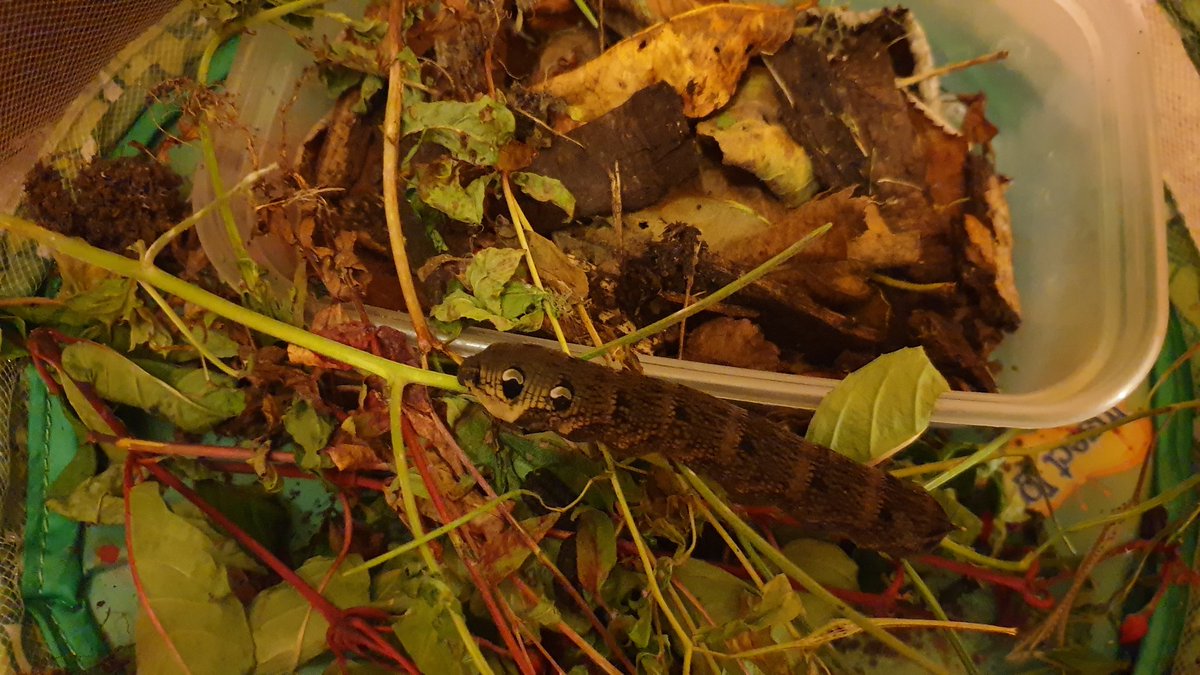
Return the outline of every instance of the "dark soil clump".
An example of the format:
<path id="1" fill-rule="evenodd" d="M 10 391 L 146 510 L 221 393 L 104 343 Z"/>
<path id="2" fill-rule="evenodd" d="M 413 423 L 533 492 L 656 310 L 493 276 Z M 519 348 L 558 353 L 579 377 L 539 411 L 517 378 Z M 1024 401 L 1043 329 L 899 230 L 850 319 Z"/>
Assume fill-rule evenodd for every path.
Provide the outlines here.
<path id="1" fill-rule="evenodd" d="M 140 240 L 148 244 L 172 226 L 189 215 L 191 208 L 181 193 L 182 179 L 169 167 L 146 157 L 98 159 L 84 167 L 69 181 L 53 166 L 40 161 L 25 177 L 26 215 L 42 226 L 66 235 L 78 237 L 97 247 L 127 255 L 131 246 Z M 169 255 L 159 261 L 170 269 Z"/>

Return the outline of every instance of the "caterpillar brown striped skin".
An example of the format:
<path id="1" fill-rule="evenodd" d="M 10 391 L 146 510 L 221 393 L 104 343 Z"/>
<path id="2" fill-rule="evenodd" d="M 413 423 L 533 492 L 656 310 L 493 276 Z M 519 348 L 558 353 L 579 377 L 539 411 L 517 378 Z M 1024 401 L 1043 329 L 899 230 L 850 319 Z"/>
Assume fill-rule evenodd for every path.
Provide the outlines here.
<path id="1" fill-rule="evenodd" d="M 901 557 L 931 549 L 953 528 L 941 505 L 922 488 L 810 442 L 736 405 L 681 385 L 569 357 L 560 352 L 528 344 L 496 344 L 463 361 L 457 378 L 493 416 L 530 432 L 552 431 L 574 442 L 602 442 L 619 458 L 656 453 L 686 466 L 721 485 L 735 502 L 745 507 L 779 507 L 817 537 L 849 540 L 857 546 Z"/>

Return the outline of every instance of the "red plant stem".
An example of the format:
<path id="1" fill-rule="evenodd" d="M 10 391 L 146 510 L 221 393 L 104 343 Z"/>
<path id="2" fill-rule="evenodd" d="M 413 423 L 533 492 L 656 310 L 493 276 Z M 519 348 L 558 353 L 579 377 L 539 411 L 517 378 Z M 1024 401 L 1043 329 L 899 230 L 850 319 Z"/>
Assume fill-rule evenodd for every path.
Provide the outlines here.
<path id="1" fill-rule="evenodd" d="M 89 434 L 89 440 L 100 443 L 108 443 L 125 450 L 154 455 L 175 456 L 204 459 L 239 461 L 249 461 L 256 457 L 255 451 L 244 448 L 201 444 L 178 443 L 151 441 L 124 436 L 120 437 L 93 432 Z M 296 461 L 295 454 L 279 451 L 272 451 L 267 454 L 268 461 L 277 464 L 295 465 Z M 380 462 L 359 468 L 364 471 L 391 472 L 392 467 L 385 463 Z"/>
<path id="2" fill-rule="evenodd" d="M 482 576 L 468 555 L 462 555 L 460 558 L 474 582 L 505 645 L 524 675 L 534 675 L 535 671 L 525 652 L 519 649 L 511 627 L 500 610 L 492 593 L 491 586 Z M 413 464 L 420 474 L 436 511 L 444 524 L 454 520 L 444 501 L 431 471 L 421 438 L 417 435 L 411 421 L 406 417 L 402 418 L 401 427 L 404 441 Z M 473 542 L 467 537 L 457 536 L 461 541 L 469 542 L 473 549 Z M 451 533 L 453 537 L 458 533 Z M 478 551 L 473 552 L 478 556 Z"/>
<path id="3" fill-rule="evenodd" d="M 291 585 L 316 609 L 322 614 L 331 625 L 337 624 L 341 618 L 341 610 L 315 591 L 312 587 L 256 540 L 248 535 L 222 513 L 210 505 L 173 474 L 155 462 L 143 462 L 142 464 L 154 477 L 157 481 L 173 489 L 191 502 L 209 518 L 234 538 L 242 546 L 248 550 L 283 579 Z"/>
<path id="4" fill-rule="evenodd" d="M 163 640 L 182 672 L 188 672 L 187 666 L 173 641 L 165 629 L 150 603 L 138 570 L 133 543 L 133 526 L 131 510 L 131 493 L 133 486 L 136 461 L 134 456 L 130 454 L 123 467 L 123 506 L 124 536 L 127 560 L 138 601 L 154 629 Z"/>
<path id="5" fill-rule="evenodd" d="M 332 604 L 255 539 L 247 534 L 222 513 L 213 507 L 157 462 L 141 463 L 159 482 L 173 489 L 183 496 L 251 553 L 303 596 L 310 605 L 324 616 L 330 627 L 327 640 L 335 650 L 344 642 L 358 651 L 366 651 L 368 642 L 382 654 L 412 674 L 420 675 L 415 666 L 400 654 L 362 619 L 369 617 L 375 618 L 386 617 L 385 613 L 367 608 L 359 608 L 344 612 Z M 344 625 L 347 630 L 336 631 Z"/>
<path id="6" fill-rule="evenodd" d="M 69 377 L 62 366 L 61 351 L 57 345 L 61 342 L 68 343 L 84 342 L 76 338 L 71 338 L 51 329 L 39 328 L 31 332 L 27 340 L 26 345 L 38 373 L 50 392 L 56 396 L 62 396 L 62 389 L 45 368 L 45 364 L 49 364 L 65 378 Z M 125 426 L 96 392 L 91 384 L 72 381 L 88 403 L 115 434 L 126 435 Z"/>
<path id="7" fill-rule="evenodd" d="M 637 669 L 627 657 L 613 635 L 599 619 L 590 605 L 575 587 L 555 565 L 543 556 L 535 556 L 539 563 L 549 571 L 557 584 L 571 599 L 592 627 L 602 638 L 612 654 L 620 663 L 626 672 L 636 673 Z M 498 499 L 498 494 L 458 444 L 439 416 L 433 415 L 431 420 L 438 426 L 448 448 L 455 453 L 456 457 L 474 479 L 476 483 L 490 499 Z M 541 547 L 526 531 L 508 509 L 502 509 L 503 516 L 521 539 L 523 544 L 532 551 Z M 570 537 L 571 533 L 561 536 L 562 531 L 557 531 L 563 540 Z"/>
<path id="8" fill-rule="evenodd" d="M 869 610 L 876 616 L 885 615 L 893 613 L 899 597 L 891 595 L 888 590 L 881 594 L 876 594 L 849 590 L 826 586 L 825 589 L 839 599 L 861 608 Z M 740 565 L 735 565 L 724 563 L 712 563 L 717 567 L 741 579 L 750 579 L 749 572 Z M 791 584 L 794 589 L 804 591 L 803 587 L 793 580 Z"/>
<path id="9" fill-rule="evenodd" d="M 1008 588 L 1018 592 L 1029 607 L 1047 612 L 1055 606 L 1055 600 L 1037 580 L 1037 564 L 1033 565 L 1024 577 L 1013 576 L 970 564 L 928 555 L 917 557 L 915 562 L 947 571 L 988 584 Z"/>

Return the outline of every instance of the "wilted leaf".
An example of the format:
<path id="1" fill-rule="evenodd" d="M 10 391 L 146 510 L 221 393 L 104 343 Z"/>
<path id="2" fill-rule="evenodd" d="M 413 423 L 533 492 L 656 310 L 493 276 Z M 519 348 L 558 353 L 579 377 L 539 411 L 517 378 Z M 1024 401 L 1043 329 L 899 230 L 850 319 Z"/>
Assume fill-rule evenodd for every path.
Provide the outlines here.
<path id="1" fill-rule="evenodd" d="M 895 453 L 917 439 L 928 426 L 937 398 L 949 390 L 949 385 L 929 360 L 922 348 L 906 348 L 880 357 L 845 378 L 819 404 L 806 434 L 808 440 L 831 448 L 860 462 L 877 462 Z"/>
<path id="2" fill-rule="evenodd" d="M 373 449 L 367 445 L 352 443 L 337 443 L 328 449 L 328 457 L 340 471 L 351 471 L 366 468 L 379 463 L 379 458 Z"/>
<path id="3" fill-rule="evenodd" d="M 485 96 L 471 103 L 452 101 L 416 101 L 406 102 L 403 120 L 403 135 L 422 133 L 424 139 L 445 147 L 457 159 L 476 165 L 491 166 L 497 164 L 500 147 L 512 139 L 515 128 L 515 120 L 511 112 L 503 105 Z"/>
<path id="4" fill-rule="evenodd" d="M 285 430 L 300 447 L 303 452 L 297 463 L 302 468 L 309 470 L 319 468 L 321 464 L 320 451 L 326 447 L 334 428 L 332 423 L 317 412 L 313 406 L 303 399 L 297 397 L 283 417 Z"/>
<path id="5" fill-rule="evenodd" d="M 699 124 L 696 129 L 698 134 L 711 137 L 718 143 L 725 163 L 749 171 L 761 180 L 789 207 L 796 207 L 808 200 L 817 192 L 818 186 L 808 154 L 779 123 L 776 112 L 779 104 L 774 93 L 776 87 L 769 73 L 763 69 L 755 69 L 746 79 L 729 107 L 717 116 Z"/>
<path id="6" fill-rule="evenodd" d="M 59 499 L 67 497 L 86 480 L 95 476 L 99 465 L 96 449 L 93 444 L 86 442 L 87 431 L 79 421 L 68 416 L 67 420 L 73 428 L 76 438 L 79 442 L 75 453 L 67 464 L 49 486 L 46 492 L 46 498 Z"/>
<path id="7" fill-rule="evenodd" d="M 244 551 L 236 541 L 214 527 L 200 509 L 187 500 L 179 500 L 171 503 L 170 510 L 177 516 L 205 535 L 212 544 L 212 555 L 218 564 L 230 568 L 261 574 L 267 571 L 257 561 Z"/>
<path id="8" fill-rule="evenodd" d="M 477 225 L 482 222 L 485 196 L 488 184 L 495 179 L 495 174 L 489 174 L 474 180 L 465 187 L 461 184 L 459 173 L 447 157 L 435 161 L 421 164 L 416 167 L 416 184 L 418 195 L 425 204 L 440 211 L 454 220 Z"/>
<path id="9" fill-rule="evenodd" d="M 552 78 L 535 88 L 568 101 L 571 118 L 579 123 L 585 123 L 619 106 L 637 92 L 660 81 L 668 82 L 684 99 L 684 112 L 689 117 L 705 117 L 726 104 L 734 92 L 750 58 L 763 53 L 772 53 L 791 37 L 795 18 L 794 10 L 758 5 L 717 4 L 688 12 L 651 27 L 618 43 L 598 57 L 576 69 Z"/>
<path id="10" fill-rule="evenodd" d="M 752 119 L 736 120 L 722 115 L 697 127 L 697 132 L 715 139 L 723 154 L 724 162 L 751 172 L 766 184 L 787 206 L 796 207 L 808 200 L 819 190 L 812 171 L 812 163 L 804 149 L 780 126 Z"/>
<path id="11" fill-rule="evenodd" d="M 321 613 L 313 609 L 307 600 L 288 583 L 284 582 L 258 593 L 249 610 L 250 625 L 253 633 L 257 675 L 295 672 L 297 667 L 327 650 L 326 634 L 329 624 Z M 366 570 L 346 576 L 343 571 L 362 564 L 362 557 L 352 553 L 344 561 L 341 569 L 333 574 L 321 595 L 341 609 L 364 605 L 369 602 L 370 578 Z M 311 586 L 317 588 L 334 562 L 334 558 L 319 556 L 307 560 L 296 573 Z"/>
<path id="12" fill-rule="evenodd" d="M 512 181 L 532 198 L 539 201 L 551 203 L 563 210 L 566 214 L 566 220 L 572 219 L 575 211 L 575 198 L 562 182 L 554 178 L 527 172 L 516 172 L 512 174 Z"/>
<path id="13" fill-rule="evenodd" d="M 523 539 L 511 530 L 507 530 L 489 539 L 485 545 L 481 556 L 486 563 L 485 574 L 490 580 L 498 582 L 504 579 L 520 568 L 532 553 L 529 548 L 522 543 Z M 535 541 L 540 541 L 545 534 L 558 520 L 560 514 L 552 512 L 539 517 L 528 518 L 520 521 L 522 529 Z"/>
<path id="14" fill-rule="evenodd" d="M 254 666 L 254 647 L 243 607 L 232 592 L 225 567 L 215 559 L 212 542 L 205 534 L 169 510 L 159 493 L 157 483 L 147 482 L 133 487 L 130 499 L 132 531 L 132 552 L 147 600 L 173 646 L 173 650 L 155 628 L 144 611 L 139 612 L 135 632 L 137 671 L 145 675 L 174 675 L 182 671 L 173 653 L 178 653 L 192 675 L 248 673 Z"/>
<path id="15" fill-rule="evenodd" d="M 123 523 L 122 474 L 123 468 L 121 464 L 111 464 L 103 473 L 83 479 L 69 494 L 62 497 L 48 499 L 46 505 L 48 509 L 65 517 L 79 522 L 108 525 L 118 525 Z M 94 451 L 91 452 L 94 460 Z"/>
<path id="16" fill-rule="evenodd" d="M 614 525 L 608 515 L 591 508 L 584 508 L 576 512 L 575 518 L 579 521 L 576 539 L 576 561 L 579 580 L 585 590 L 598 597 L 600 588 L 608 577 L 616 562 L 616 534 Z"/>
<path id="17" fill-rule="evenodd" d="M 530 231 L 526 233 L 531 255 L 545 285 L 566 295 L 573 301 L 581 301 L 589 295 L 588 275 L 558 247 L 550 240 L 538 233 Z"/>
<path id="18" fill-rule="evenodd" d="M 245 406 L 244 393 L 238 389 L 232 379 L 219 373 L 206 373 L 198 368 L 177 368 L 164 364 L 157 370 L 171 381 L 165 382 L 110 348 L 90 342 L 68 344 L 62 351 L 63 368 L 71 378 L 94 386 L 98 394 L 106 400 L 157 413 L 182 430 L 189 432 L 202 432 L 222 421 L 240 414 Z"/>

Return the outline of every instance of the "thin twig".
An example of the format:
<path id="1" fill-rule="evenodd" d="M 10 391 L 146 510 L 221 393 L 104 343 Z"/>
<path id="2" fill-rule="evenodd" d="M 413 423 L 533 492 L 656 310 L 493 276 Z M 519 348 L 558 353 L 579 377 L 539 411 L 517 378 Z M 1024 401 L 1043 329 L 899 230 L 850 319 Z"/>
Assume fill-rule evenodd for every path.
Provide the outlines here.
<path id="1" fill-rule="evenodd" d="M 828 232 L 833 224 L 827 223 L 811 232 L 784 250 L 727 285 L 689 306 L 685 307 L 658 321 L 651 323 L 645 327 L 609 342 L 580 356 L 583 359 L 590 359 L 617 348 L 627 346 L 665 330 L 681 320 L 696 314 L 730 296 L 764 276 L 808 246 L 811 242 Z"/>
<path id="2" fill-rule="evenodd" d="M 546 291 L 535 264 L 525 231 L 533 232 L 533 229 L 516 199 L 511 187 L 508 172 L 501 176 L 502 188 L 506 202 L 510 212 L 519 242 L 524 252 L 526 263 L 529 269 L 531 278 L 536 288 L 544 292 Z M 570 352 L 568 343 L 547 296 L 543 306 L 554 333 L 562 350 L 566 353 Z"/>
<path id="3" fill-rule="evenodd" d="M 638 530 L 636 522 L 624 494 L 612 457 L 607 451 L 601 449 L 610 475 L 610 481 L 616 497 L 618 507 L 636 547 L 646 578 L 648 589 L 658 605 L 660 610 L 675 633 L 683 652 L 682 672 L 686 675 L 690 672 L 694 646 L 690 637 L 680 624 L 668 605 L 658 584 L 655 567 L 645 543 Z"/>
<path id="4" fill-rule="evenodd" d="M 391 50 L 384 124 L 384 139 L 382 176 L 385 215 L 392 257 L 406 307 L 416 335 L 423 367 L 427 364 L 427 354 L 441 346 L 430 331 L 417 293 L 407 253 L 405 237 L 400 215 L 399 178 L 401 123 L 404 102 L 403 65 L 399 55 L 403 49 L 403 20 L 406 13 L 406 0 L 392 0 L 389 11 L 388 42 Z"/>
<path id="5" fill-rule="evenodd" d="M 896 78 L 895 83 L 897 88 L 904 89 L 934 77 L 939 77 L 975 66 L 994 62 L 1006 59 L 1009 55 L 1007 51 L 1002 50 L 964 61 L 951 64 L 921 72 L 904 78 Z"/>
<path id="6" fill-rule="evenodd" d="M 950 623 L 949 619 L 932 591 L 909 562 L 905 560 L 902 564 L 908 577 L 913 583 L 917 590 L 939 621 Z M 947 630 L 947 637 L 958 656 L 968 674 L 973 675 L 978 675 L 979 671 L 957 633 L 953 630 Z"/>

